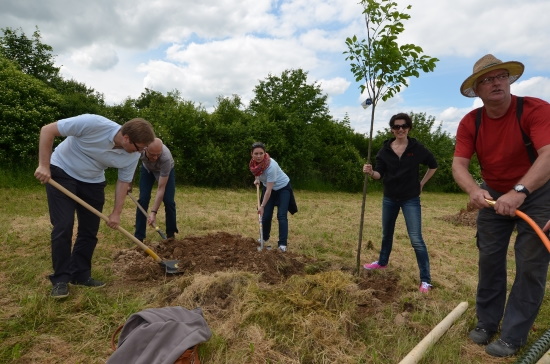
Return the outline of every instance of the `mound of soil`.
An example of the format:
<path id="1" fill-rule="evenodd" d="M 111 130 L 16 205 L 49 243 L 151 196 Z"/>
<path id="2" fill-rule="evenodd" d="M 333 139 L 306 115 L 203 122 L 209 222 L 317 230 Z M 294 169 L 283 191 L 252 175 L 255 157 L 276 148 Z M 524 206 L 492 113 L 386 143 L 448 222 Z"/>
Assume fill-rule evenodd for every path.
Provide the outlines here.
<path id="1" fill-rule="evenodd" d="M 465 208 L 460 210 L 457 214 L 453 215 L 444 216 L 439 219 L 449 222 L 455 225 L 467 226 L 475 228 L 477 225 L 476 221 L 477 217 L 478 210 L 472 207 L 468 204 Z"/>
<path id="2" fill-rule="evenodd" d="M 302 275 L 335 269 L 349 272 L 350 268 L 332 266 L 326 262 L 321 262 L 289 251 L 281 252 L 275 247 L 269 250 L 258 251 L 259 243 L 253 238 L 221 232 L 201 236 L 189 236 L 180 240 L 170 239 L 159 242 L 148 242 L 147 245 L 163 260 L 178 260 L 182 275 L 192 275 L 196 273 L 209 274 L 224 271 L 238 271 L 259 274 L 259 280 L 267 284 L 274 285 L 281 283 L 293 275 Z M 120 279 L 120 284 L 131 284 L 137 281 L 145 284 L 174 279 L 182 276 L 177 274 L 166 274 L 164 268 L 138 247 L 120 251 L 114 255 L 113 271 Z M 357 310 L 361 317 L 369 317 L 386 303 L 395 302 L 400 294 L 398 287 L 399 276 L 391 271 L 384 274 L 369 274 L 363 271 L 357 282 L 359 290 L 366 294 L 358 304 Z M 227 302 L 227 294 L 224 290 L 217 299 L 213 299 L 212 302 Z M 203 309 L 209 309 L 207 305 L 203 305 Z"/>
<path id="3" fill-rule="evenodd" d="M 294 274 L 304 274 L 306 265 L 313 260 L 289 251 L 281 252 L 275 247 L 270 250 L 266 249 L 258 251 L 259 243 L 253 238 L 221 232 L 204 236 L 189 236 L 180 240 L 170 239 L 160 242 L 146 243 L 162 260 L 179 260 L 178 267 L 183 274 L 208 273 L 230 270 L 251 272 L 260 274 L 262 281 L 273 284 L 278 283 Z M 139 281 L 165 279 L 165 272 L 155 260 L 138 247 L 118 252 L 114 258 L 114 270 L 126 279 Z"/>

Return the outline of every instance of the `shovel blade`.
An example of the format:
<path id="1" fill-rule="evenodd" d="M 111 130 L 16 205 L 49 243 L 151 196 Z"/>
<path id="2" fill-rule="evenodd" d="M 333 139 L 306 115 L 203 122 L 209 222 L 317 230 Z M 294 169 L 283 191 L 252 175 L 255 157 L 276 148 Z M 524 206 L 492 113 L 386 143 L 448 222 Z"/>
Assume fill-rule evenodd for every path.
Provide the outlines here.
<path id="1" fill-rule="evenodd" d="M 183 271 L 180 266 L 180 262 L 177 260 L 164 260 L 159 263 L 165 270 L 165 274 L 181 274 L 184 272 Z"/>
<path id="2" fill-rule="evenodd" d="M 260 251 L 265 250 L 263 249 L 267 250 L 271 250 L 271 246 L 269 245 L 265 245 L 263 240 L 259 240 L 260 246 L 257 247 L 257 250 Z"/>

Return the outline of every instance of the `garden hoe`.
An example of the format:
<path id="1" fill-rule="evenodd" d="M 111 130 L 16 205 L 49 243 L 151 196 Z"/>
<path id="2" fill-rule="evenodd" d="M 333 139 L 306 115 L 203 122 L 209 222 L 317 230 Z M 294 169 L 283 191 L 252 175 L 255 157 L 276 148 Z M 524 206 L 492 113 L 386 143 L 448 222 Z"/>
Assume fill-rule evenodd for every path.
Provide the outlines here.
<path id="1" fill-rule="evenodd" d="M 120 226 L 117 227 L 118 230 L 128 237 L 142 249 L 165 269 L 166 274 L 176 274 L 183 273 L 179 266 L 180 262 L 176 260 L 163 260 L 154 252 L 133 235 Z M 105 215 L 87 203 L 58 183 L 50 178 L 48 183 L 96 215 L 108 223 L 109 218 Z"/>
<path id="2" fill-rule="evenodd" d="M 531 219 L 528 215 L 516 209 L 515 214 L 521 218 L 529 224 L 534 230 L 548 250 L 550 253 L 550 241 L 539 226 L 537 225 L 535 221 Z M 486 201 L 489 205 L 494 206 L 496 202 L 491 200 L 486 200 Z"/>
<path id="3" fill-rule="evenodd" d="M 257 206 L 258 210 L 259 230 L 260 237 L 259 239 L 260 245 L 257 249 L 259 250 L 257 251 L 262 251 L 264 248 L 263 229 L 262 221 L 262 217 L 259 210 L 260 210 L 260 197 L 259 184 L 257 184 Z M 271 246 L 267 246 L 266 249 L 269 250 Z"/>
<path id="4" fill-rule="evenodd" d="M 139 204 L 139 203 L 135 198 L 129 191 L 127 194 L 129 194 L 128 195 L 140 210 L 145 216 L 147 219 L 148 217 L 147 211 Z M 153 224 L 151 225 L 153 227 L 161 237 L 161 238 L 165 240 L 167 237 L 165 233 L 157 226 Z"/>

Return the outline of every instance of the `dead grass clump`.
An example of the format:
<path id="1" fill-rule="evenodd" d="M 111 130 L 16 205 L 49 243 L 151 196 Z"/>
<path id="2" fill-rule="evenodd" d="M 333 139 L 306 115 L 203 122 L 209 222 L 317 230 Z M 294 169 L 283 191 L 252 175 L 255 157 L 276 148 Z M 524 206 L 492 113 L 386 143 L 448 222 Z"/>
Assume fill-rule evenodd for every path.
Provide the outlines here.
<path id="1" fill-rule="evenodd" d="M 473 207 L 469 204 L 467 204 L 466 208 L 462 208 L 457 214 L 453 215 L 448 215 L 440 217 L 439 219 L 446 221 L 454 225 L 459 226 L 477 227 L 477 218 L 478 210 Z"/>

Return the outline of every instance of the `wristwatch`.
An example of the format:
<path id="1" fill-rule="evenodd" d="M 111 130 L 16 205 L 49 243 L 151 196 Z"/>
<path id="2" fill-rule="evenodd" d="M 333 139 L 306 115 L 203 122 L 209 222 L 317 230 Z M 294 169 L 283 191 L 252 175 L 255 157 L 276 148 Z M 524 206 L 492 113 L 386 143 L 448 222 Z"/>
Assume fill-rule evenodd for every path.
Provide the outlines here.
<path id="1" fill-rule="evenodd" d="M 513 188 L 516 192 L 520 193 L 524 193 L 527 196 L 529 196 L 530 192 L 528 190 L 524 185 L 520 184 L 516 184 Z"/>

